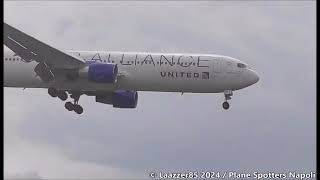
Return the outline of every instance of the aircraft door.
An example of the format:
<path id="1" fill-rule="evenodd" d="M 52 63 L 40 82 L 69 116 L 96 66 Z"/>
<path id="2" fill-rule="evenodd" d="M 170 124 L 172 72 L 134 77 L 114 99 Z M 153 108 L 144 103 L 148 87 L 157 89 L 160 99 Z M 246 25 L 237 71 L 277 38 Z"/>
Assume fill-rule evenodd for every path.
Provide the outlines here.
<path id="1" fill-rule="evenodd" d="M 221 61 L 218 59 L 214 59 L 213 62 L 213 71 L 214 77 L 216 77 L 220 76 L 222 72 Z"/>

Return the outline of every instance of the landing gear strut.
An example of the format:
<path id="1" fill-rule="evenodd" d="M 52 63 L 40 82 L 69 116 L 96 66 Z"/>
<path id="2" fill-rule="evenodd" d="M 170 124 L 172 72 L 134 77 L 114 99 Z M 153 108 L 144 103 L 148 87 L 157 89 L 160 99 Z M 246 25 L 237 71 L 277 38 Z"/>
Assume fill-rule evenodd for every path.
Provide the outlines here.
<path id="1" fill-rule="evenodd" d="M 225 99 L 225 103 L 224 101 L 222 105 L 225 110 L 229 109 L 230 106 L 228 102 L 227 101 L 231 99 L 231 97 L 233 94 L 232 90 L 225 90 L 224 93 Z"/>
<path id="2" fill-rule="evenodd" d="M 78 114 L 82 114 L 83 113 L 83 109 L 78 103 L 79 99 L 81 94 L 73 93 L 75 94 L 71 94 L 70 97 L 75 100 L 74 101 L 73 103 L 71 102 L 66 102 L 65 104 L 65 108 L 69 111 L 74 111 Z"/>

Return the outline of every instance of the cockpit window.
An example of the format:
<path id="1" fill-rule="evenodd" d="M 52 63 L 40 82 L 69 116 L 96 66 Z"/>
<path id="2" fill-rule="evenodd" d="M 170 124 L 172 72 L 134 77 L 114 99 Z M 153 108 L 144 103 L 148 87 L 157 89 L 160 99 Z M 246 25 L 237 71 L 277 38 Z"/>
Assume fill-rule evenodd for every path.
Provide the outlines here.
<path id="1" fill-rule="evenodd" d="M 242 63 L 238 63 L 237 66 L 240 68 L 246 68 L 246 65 Z"/>

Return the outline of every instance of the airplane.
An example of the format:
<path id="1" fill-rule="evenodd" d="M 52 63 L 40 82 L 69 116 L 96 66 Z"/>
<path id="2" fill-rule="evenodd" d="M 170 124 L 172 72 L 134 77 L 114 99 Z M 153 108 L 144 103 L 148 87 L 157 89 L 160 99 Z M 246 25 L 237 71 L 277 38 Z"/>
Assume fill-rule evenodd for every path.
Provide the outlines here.
<path id="1" fill-rule="evenodd" d="M 4 49 L 4 87 L 19 88 L 44 88 L 48 90 L 48 94 L 52 97 L 57 97 L 63 101 L 70 100 L 65 103 L 65 108 L 69 111 L 73 111 L 79 114 L 83 114 L 83 108 L 78 103 L 81 95 L 94 96 L 96 102 L 112 105 L 115 108 L 136 108 L 138 101 L 138 91 L 177 92 L 182 93 L 224 93 L 225 100 L 222 104 L 223 109 L 227 110 L 230 106 L 228 102 L 235 91 L 251 86 L 259 81 L 259 75 L 247 64 L 235 58 L 220 55 L 208 54 L 163 53 L 121 52 L 97 51 L 84 51 L 64 50 L 58 49 L 43 42 L 11 26 L 4 22 L 4 44 L 7 50 Z"/>

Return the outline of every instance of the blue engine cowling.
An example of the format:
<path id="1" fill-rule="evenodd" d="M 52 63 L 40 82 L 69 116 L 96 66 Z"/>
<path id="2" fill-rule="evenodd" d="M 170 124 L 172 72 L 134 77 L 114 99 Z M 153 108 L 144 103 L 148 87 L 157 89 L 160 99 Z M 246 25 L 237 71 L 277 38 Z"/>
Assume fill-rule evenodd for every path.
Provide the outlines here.
<path id="1" fill-rule="evenodd" d="M 115 92 L 114 90 L 112 97 L 112 101 L 113 107 L 120 108 L 136 108 L 138 100 L 138 95 L 137 91 L 121 90 L 116 90 Z"/>
<path id="2" fill-rule="evenodd" d="M 118 108 L 136 108 L 138 100 L 138 95 L 137 91 L 121 90 L 116 90 L 116 91 L 102 95 L 96 95 L 96 102 L 113 105 L 113 107 Z"/>
<path id="3" fill-rule="evenodd" d="M 118 68 L 116 64 L 102 64 L 99 63 L 95 64 L 90 64 L 88 68 L 88 80 L 93 82 L 104 83 L 112 83 L 116 82 L 118 72 Z"/>

